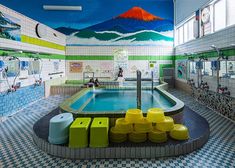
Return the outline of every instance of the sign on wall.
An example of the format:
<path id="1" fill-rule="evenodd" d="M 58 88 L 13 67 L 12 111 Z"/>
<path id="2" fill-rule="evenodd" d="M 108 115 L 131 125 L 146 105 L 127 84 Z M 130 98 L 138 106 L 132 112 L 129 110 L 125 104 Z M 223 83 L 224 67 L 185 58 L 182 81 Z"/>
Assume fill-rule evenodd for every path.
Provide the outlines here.
<path id="1" fill-rule="evenodd" d="M 0 38 L 3 38 L 17 41 L 21 41 L 21 29 L 20 20 L 7 14 L 3 13 L 0 10 Z"/>
<path id="2" fill-rule="evenodd" d="M 187 61 L 178 61 L 177 64 L 177 77 L 180 79 L 186 79 L 187 71 Z"/>
<path id="3" fill-rule="evenodd" d="M 70 62 L 69 65 L 69 72 L 72 73 L 81 73 L 83 69 L 83 62 Z"/>
<path id="4" fill-rule="evenodd" d="M 120 68 L 121 68 L 125 71 L 129 70 L 128 69 L 128 52 L 126 50 L 120 49 L 116 49 L 113 51 L 114 59 L 114 72 L 117 73 L 118 73 L 119 69 Z"/>

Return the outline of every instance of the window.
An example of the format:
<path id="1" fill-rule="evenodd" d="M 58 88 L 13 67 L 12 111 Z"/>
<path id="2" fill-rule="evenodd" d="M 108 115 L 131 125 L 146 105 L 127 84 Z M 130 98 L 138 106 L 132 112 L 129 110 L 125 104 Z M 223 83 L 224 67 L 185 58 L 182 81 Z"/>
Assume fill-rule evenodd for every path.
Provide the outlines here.
<path id="1" fill-rule="evenodd" d="M 175 36 L 174 38 L 175 46 L 179 45 L 178 44 L 178 29 L 175 29 Z"/>
<path id="2" fill-rule="evenodd" d="M 175 29 L 175 46 L 180 45 L 178 44 L 182 44 L 189 41 L 193 39 L 195 39 L 194 36 L 194 24 L 195 16 L 194 16 L 186 22 L 181 26 Z"/>
<path id="3" fill-rule="evenodd" d="M 188 41 L 188 23 L 186 22 L 183 27 L 184 29 L 184 43 Z"/>
<path id="4" fill-rule="evenodd" d="M 229 26 L 235 24 L 235 0 L 227 0 L 227 25 Z"/>
<path id="5" fill-rule="evenodd" d="M 183 44 L 184 40 L 184 36 L 183 32 L 184 34 L 183 30 L 183 26 L 182 25 L 179 29 L 178 33 L 179 37 L 179 44 Z"/>
<path id="6" fill-rule="evenodd" d="M 194 30 L 193 32 L 194 27 L 194 23 L 195 17 L 194 17 L 188 21 L 188 40 L 190 40 L 194 39 Z"/>
<path id="7" fill-rule="evenodd" d="M 220 0 L 214 4 L 214 31 L 217 31 L 222 29 L 226 27 L 226 1 L 224 0 Z"/>

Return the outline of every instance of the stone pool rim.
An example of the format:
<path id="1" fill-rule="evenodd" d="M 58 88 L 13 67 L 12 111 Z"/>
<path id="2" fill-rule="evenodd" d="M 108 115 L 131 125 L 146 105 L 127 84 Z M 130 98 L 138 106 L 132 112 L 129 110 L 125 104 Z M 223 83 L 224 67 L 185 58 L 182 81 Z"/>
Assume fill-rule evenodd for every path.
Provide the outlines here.
<path id="1" fill-rule="evenodd" d="M 80 111 L 79 109 L 77 110 L 72 109 L 70 106 L 82 96 L 86 94 L 89 91 L 93 89 L 91 88 L 85 88 L 80 91 L 64 101 L 64 102 L 59 105 L 61 112 L 68 112 L 72 113 L 75 117 L 91 116 L 91 117 L 95 116 L 99 116 L 118 117 L 122 117 L 125 115 L 126 111 L 115 111 L 109 112 L 111 111 L 103 112 L 98 112 L 100 113 L 92 112 Z M 172 116 L 178 114 L 182 112 L 184 107 L 184 103 L 180 100 L 169 93 L 164 89 L 167 88 L 167 85 L 168 84 L 164 83 L 153 88 L 156 90 L 169 101 L 173 104 L 173 106 L 167 109 L 165 109 L 165 115 L 168 116 Z M 127 89 L 136 89 L 133 87 L 115 87 L 109 88 L 105 87 L 101 87 L 98 89 L 120 89 L 118 90 Z M 146 112 L 142 112 L 144 113 L 145 116 L 146 114 Z"/>

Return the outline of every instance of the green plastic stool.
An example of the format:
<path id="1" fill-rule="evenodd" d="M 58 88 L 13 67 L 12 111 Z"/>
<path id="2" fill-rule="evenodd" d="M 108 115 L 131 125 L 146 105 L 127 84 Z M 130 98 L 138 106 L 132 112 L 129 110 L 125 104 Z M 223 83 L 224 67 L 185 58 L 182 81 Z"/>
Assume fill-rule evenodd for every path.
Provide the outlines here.
<path id="1" fill-rule="evenodd" d="M 100 147 L 107 147 L 109 143 L 108 135 L 109 129 L 109 118 L 96 117 L 98 118 L 94 118 L 92 124 L 91 123 L 90 134 L 90 147 L 95 147 L 93 148 Z"/>
<path id="2" fill-rule="evenodd" d="M 72 148 L 78 148 L 87 147 L 88 145 L 88 135 L 89 127 L 91 122 L 91 118 L 77 118 L 72 124 L 70 127 L 69 138 L 69 147 Z"/>

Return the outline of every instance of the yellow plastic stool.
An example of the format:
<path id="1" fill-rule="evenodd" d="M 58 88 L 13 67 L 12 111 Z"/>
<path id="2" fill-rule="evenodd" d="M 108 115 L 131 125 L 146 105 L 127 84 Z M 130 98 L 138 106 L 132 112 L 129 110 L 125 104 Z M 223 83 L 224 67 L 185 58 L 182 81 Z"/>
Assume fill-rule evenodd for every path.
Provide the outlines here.
<path id="1" fill-rule="evenodd" d="M 162 143 L 167 141 L 167 135 L 165 131 L 161 131 L 156 129 L 153 129 L 150 133 L 149 131 L 148 138 L 151 142 L 158 143 Z"/>
<path id="2" fill-rule="evenodd" d="M 125 118 L 118 118 L 116 121 L 115 127 L 116 131 L 117 132 L 123 134 L 125 134 L 133 132 L 133 124 L 129 122 L 126 121 Z"/>
<path id="3" fill-rule="evenodd" d="M 147 120 L 148 119 L 144 117 L 142 120 L 137 120 L 134 125 L 134 129 L 136 133 L 145 133 L 149 132 L 153 129 L 152 124 L 152 122 L 150 122 Z"/>
<path id="4" fill-rule="evenodd" d="M 156 123 L 163 122 L 165 118 L 164 116 L 164 112 L 163 109 L 159 108 L 150 108 L 147 113 L 147 119 L 151 122 Z"/>
<path id="5" fill-rule="evenodd" d="M 72 124 L 70 127 L 69 136 L 69 147 L 72 148 L 76 148 L 87 147 L 88 145 L 88 141 L 89 127 L 91 122 L 91 118 L 76 118 L 76 119 Z"/>
<path id="6" fill-rule="evenodd" d="M 90 147 L 107 147 L 109 143 L 109 139 L 108 135 L 109 129 L 109 118 L 103 117 L 98 117 L 93 119 L 90 129 Z"/>
<path id="7" fill-rule="evenodd" d="M 116 127 L 112 127 L 110 130 L 110 141 L 116 143 L 121 143 L 126 141 L 127 139 L 127 134 L 122 134 L 118 132 L 115 128 Z"/>
<path id="8" fill-rule="evenodd" d="M 143 118 L 143 114 L 141 110 L 139 109 L 130 109 L 128 110 L 127 111 L 125 116 L 125 120 L 130 123 L 133 123 L 137 121 L 137 120 L 141 120 Z"/>
<path id="9" fill-rule="evenodd" d="M 135 131 L 130 134 L 129 135 L 129 141 L 136 143 L 138 143 L 145 142 L 147 139 L 147 134 L 145 133 L 136 133 Z"/>
<path id="10" fill-rule="evenodd" d="M 181 124 L 175 124 L 174 127 L 170 132 L 171 139 L 172 138 L 178 140 L 185 140 L 189 139 L 189 132 L 187 127 Z"/>
<path id="11" fill-rule="evenodd" d="M 161 131 L 171 131 L 174 127 L 174 122 L 173 118 L 169 117 L 170 116 L 165 116 L 165 118 L 163 122 L 160 122 L 156 124 L 156 128 Z"/>

